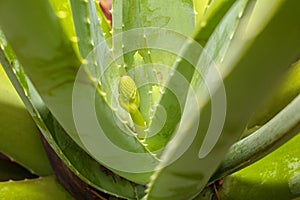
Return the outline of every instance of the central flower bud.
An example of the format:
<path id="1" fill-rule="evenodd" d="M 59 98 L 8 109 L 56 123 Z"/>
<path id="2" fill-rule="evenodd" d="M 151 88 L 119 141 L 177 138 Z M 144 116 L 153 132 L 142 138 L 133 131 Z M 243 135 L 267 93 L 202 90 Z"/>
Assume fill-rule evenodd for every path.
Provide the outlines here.
<path id="1" fill-rule="evenodd" d="M 122 108 L 129 112 L 130 113 L 136 113 L 140 105 L 140 99 L 136 85 L 132 78 L 128 76 L 124 76 L 120 78 L 118 89 L 119 87 L 119 102 Z"/>
<path id="2" fill-rule="evenodd" d="M 138 137 L 138 138 L 143 139 L 146 137 L 146 131 L 145 133 L 146 125 L 144 119 L 142 115 L 139 110 L 140 104 L 140 99 L 136 85 L 132 78 L 128 76 L 124 76 L 120 78 L 120 79 L 118 87 L 119 93 L 119 98 L 118 96 L 120 106 L 124 109 L 129 112 L 135 126 L 135 130 Z"/>

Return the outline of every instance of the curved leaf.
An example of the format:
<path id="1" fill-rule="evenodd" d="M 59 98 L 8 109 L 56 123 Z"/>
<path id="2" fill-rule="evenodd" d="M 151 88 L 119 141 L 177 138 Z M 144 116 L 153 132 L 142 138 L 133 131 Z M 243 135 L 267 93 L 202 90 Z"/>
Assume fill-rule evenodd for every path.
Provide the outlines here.
<path id="1" fill-rule="evenodd" d="M 300 156 L 299 158 L 300 152 L 299 146 L 300 140 L 300 133 L 298 135 L 278 149 L 266 157 L 250 166 L 230 176 L 226 177 L 219 191 L 219 198 L 226 200 L 234 200 L 241 199 L 250 200 L 254 199 L 259 200 L 268 200 L 275 199 L 288 200 L 300 197 Z"/>
<path id="2" fill-rule="evenodd" d="M 47 107 L 64 129 L 79 146 L 90 153 L 86 148 L 82 142 L 82 135 L 78 135 L 76 126 L 73 117 L 73 106 L 72 101 L 74 84 L 79 67 L 81 64 L 74 51 L 70 42 L 64 33 L 56 16 L 47 1 L 27 1 L 25 2 L 0 0 L 0 23 L 2 28 L 25 71 Z M 125 148 L 133 149 L 137 152 L 147 152 L 146 147 L 135 139 L 134 135 L 129 138 L 130 143 L 128 143 L 128 135 L 124 134 L 118 126 L 115 132 L 110 132 L 110 134 L 120 135 L 119 140 Z M 98 107 L 102 109 L 108 109 L 105 111 L 99 110 L 100 115 L 99 119 L 103 120 L 108 129 L 115 127 L 114 114 L 111 112 L 105 112 L 111 108 L 106 103 Z M 122 173 L 122 177 L 135 178 L 137 182 L 142 183 L 149 179 L 150 174 L 141 174 L 141 179 L 137 175 Z M 150 166 L 155 165 L 157 159 L 151 154 L 145 154 L 148 162 Z M 88 85 L 82 84 L 95 92 L 93 85 Z M 94 138 L 98 133 L 88 140 L 95 142 Z M 109 162 L 112 158 L 106 157 L 105 159 Z M 18 8 L 18 12 L 9 12 Z M 40 27 L 34 25 L 42 23 Z M 98 151 L 97 155 L 104 153 Z M 104 160 L 97 160 L 102 163 Z M 43 23 L 39 22 L 43 18 Z M 93 83 L 93 79 L 88 81 Z M 22 45 L 26 41 L 26 45 Z"/>
<path id="3" fill-rule="evenodd" d="M 40 200 L 40 199 L 47 200 L 57 199 L 62 200 L 72 200 L 73 198 L 61 187 L 54 177 L 47 177 L 43 178 L 40 178 L 32 180 L 14 181 L 4 182 L 0 182 L 0 197 L 1 199 L 12 200 L 21 200 L 23 199 Z"/>
<path id="4" fill-rule="evenodd" d="M 197 24 L 192 36 L 194 40 L 198 42 L 198 45 L 192 44 L 182 44 L 183 48 L 182 52 L 179 56 L 185 59 L 178 59 L 173 66 L 173 70 L 183 75 L 184 77 L 184 81 L 191 82 L 195 73 L 195 66 L 197 66 L 200 72 L 204 73 L 208 69 L 202 70 L 206 67 L 200 70 L 197 62 L 199 57 L 202 53 L 202 49 L 205 45 L 218 24 L 235 1 L 221 1 L 215 1 L 211 2 L 200 22 Z M 182 90 L 177 92 L 177 97 L 181 95 L 180 103 L 184 105 L 179 106 L 179 102 L 175 100 L 174 94 L 170 91 L 166 90 L 159 101 L 159 105 L 164 108 L 167 115 L 164 127 L 153 137 L 150 138 L 146 141 L 149 149 L 156 150 L 160 149 L 165 146 L 170 139 L 174 134 L 175 129 L 178 125 L 180 121 L 182 113 L 181 108 L 183 108 L 186 100 L 185 98 L 190 85 L 179 81 L 178 76 L 171 76 L 163 74 L 167 79 L 166 88 L 172 88 L 174 85 Z M 206 51 L 214 52 L 214 49 L 221 49 L 216 51 L 211 55 L 214 60 L 219 56 L 224 54 L 230 41 L 231 41 L 230 36 L 234 33 L 234 28 L 237 22 L 234 20 L 228 20 L 231 25 L 223 26 L 220 31 L 224 31 L 228 34 L 222 34 L 223 38 L 219 39 L 223 42 L 216 42 L 210 45 Z M 154 115 L 152 121 L 160 121 L 161 112 L 157 111 Z M 155 129 L 156 123 L 151 123 L 149 129 L 150 133 Z M 207 59 L 207 53 L 204 52 L 204 59 Z M 187 43 L 189 42 L 189 38 L 185 38 Z M 193 86 L 199 83 L 192 83 Z M 208 64 L 200 63 L 203 65 L 210 65 Z M 173 74 L 170 70 L 168 74 Z M 187 57 L 190 60 L 185 60 Z"/>
<path id="5" fill-rule="evenodd" d="M 227 96 L 226 119 L 219 139 L 213 130 L 212 135 L 204 136 L 209 126 L 211 114 L 211 101 L 207 102 L 201 110 L 201 118 L 196 137 L 190 135 L 191 130 L 195 128 L 194 122 L 189 121 L 193 112 L 189 112 L 185 119 L 182 127 L 185 131 L 179 133 L 178 137 L 163 155 L 165 159 L 161 166 L 175 159 L 171 164 L 157 171 L 153 177 L 153 181 L 149 186 L 149 190 L 148 199 L 175 198 L 190 198 L 198 194 L 204 187 L 207 183 L 210 177 L 222 160 L 230 146 L 240 137 L 252 113 L 259 105 L 260 101 L 266 97 L 266 92 L 272 87 L 271 83 L 276 82 L 284 71 L 296 60 L 299 55 L 300 49 L 300 25 L 298 21 L 295 24 L 291 23 L 284 23 L 284 21 L 292 22 L 298 15 L 300 2 L 296 1 L 265 1 L 249 2 L 244 15 L 233 36 L 231 43 L 223 58 L 217 64 L 220 73 L 222 74 Z M 183 154 L 182 156 L 177 159 L 178 153 L 183 150 L 179 146 L 188 142 L 193 139 L 191 144 Z M 218 95 L 220 84 L 217 90 L 212 95 Z M 217 139 L 216 146 L 210 143 Z M 241 5 L 243 1 L 238 1 L 236 5 Z M 239 11 L 237 17 L 242 17 Z M 225 19 L 222 23 L 229 23 Z M 218 39 L 211 42 L 218 43 Z M 222 111 L 223 107 L 219 107 L 219 111 Z M 268 7 L 268 13 L 264 10 Z M 230 11 L 233 15 L 234 10 Z"/>
<path id="6" fill-rule="evenodd" d="M 248 126 L 248 132 L 250 132 L 250 134 L 253 129 L 256 129 L 267 122 L 268 121 L 287 105 L 300 93 L 300 61 L 299 61 L 293 65 L 285 76 L 281 82 L 281 83 L 263 105 L 262 107 L 255 112 L 251 120 L 249 121 Z"/>
<path id="7" fill-rule="evenodd" d="M 131 183 L 115 175 L 112 176 L 107 174 L 107 169 L 105 169 L 89 156 L 72 140 L 53 116 L 52 116 L 30 81 L 26 77 L 23 72 L 22 76 L 26 79 L 22 81 L 25 82 L 28 87 L 26 90 L 19 82 L 20 76 L 13 73 L 17 66 L 10 66 L 5 60 L 1 59 L 6 71 L 18 93 L 41 131 L 48 142 L 55 152 L 72 171 L 80 178 L 89 184 L 103 192 L 110 194 L 128 198 L 134 198 L 137 196 L 135 187 L 140 187 L 131 184 Z M 27 97 L 25 94 L 26 91 Z"/>
<path id="8" fill-rule="evenodd" d="M 251 164 L 265 156 L 280 146 L 300 132 L 300 94 L 290 103 L 283 110 L 267 123 L 251 135 L 236 143 L 231 147 L 224 160 L 220 165 L 218 169 L 211 178 L 211 182 L 218 179 L 237 171 Z"/>
<path id="9" fill-rule="evenodd" d="M 32 172 L 38 175 L 43 176 L 50 175 L 53 173 L 45 152 L 41 143 L 38 129 L 35 124 L 23 103 L 16 92 L 5 73 L 1 65 L 0 66 L 0 111 L 1 115 L 0 120 L 0 152 L 11 158 L 11 159 L 20 164 Z M 2 60 L 4 55 L 0 51 L 0 60 Z"/>

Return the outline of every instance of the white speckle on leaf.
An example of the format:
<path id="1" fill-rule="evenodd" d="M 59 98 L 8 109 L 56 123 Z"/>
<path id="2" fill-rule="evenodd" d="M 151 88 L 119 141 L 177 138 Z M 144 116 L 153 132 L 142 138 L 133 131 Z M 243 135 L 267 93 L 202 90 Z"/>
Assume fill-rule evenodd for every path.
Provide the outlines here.
<path id="1" fill-rule="evenodd" d="M 56 13 L 57 17 L 61 19 L 63 19 L 67 17 L 67 12 L 63 11 L 60 11 Z"/>
<path id="2" fill-rule="evenodd" d="M 119 109 L 115 107 L 111 107 L 111 110 L 115 112 L 119 111 L 117 110 Z"/>
<path id="3" fill-rule="evenodd" d="M 194 42 L 195 41 L 191 38 L 188 38 L 187 41 L 188 44 L 193 44 Z"/>
<path id="4" fill-rule="evenodd" d="M 24 90 L 24 93 L 27 98 L 28 96 L 27 90 Z"/>
<path id="5" fill-rule="evenodd" d="M 16 74 L 17 73 L 15 68 L 12 68 L 13 73 Z"/>
<path id="6" fill-rule="evenodd" d="M 88 60 L 84 59 L 82 59 L 82 63 L 83 65 L 87 65 L 89 63 Z"/>
<path id="7" fill-rule="evenodd" d="M 291 192 L 292 193 L 296 195 L 296 194 L 300 194 L 300 173 L 295 173 L 294 176 L 293 175 L 289 181 L 289 188 Z"/>
<path id="8" fill-rule="evenodd" d="M 238 18 L 241 18 L 243 15 L 243 11 L 238 14 Z"/>
<path id="9" fill-rule="evenodd" d="M 102 91 L 100 91 L 100 95 L 104 97 L 108 94 Z"/>
<path id="10" fill-rule="evenodd" d="M 293 172 L 298 169 L 300 169 L 300 160 L 297 158 L 293 158 L 291 159 L 286 161 L 288 164 L 288 168 Z"/>
<path id="11" fill-rule="evenodd" d="M 79 41 L 78 37 L 74 36 L 70 38 L 70 41 L 74 43 L 77 43 Z"/>
<path id="12" fill-rule="evenodd" d="M 289 173 L 290 174 L 292 175 L 290 179 L 288 184 L 290 189 L 291 193 L 296 194 L 300 194 L 300 161 L 299 159 L 294 157 L 295 158 L 287 159 L 286 158 L 286 163 L 288 163 Z"/>
<path id="13" fill-rule="evenodd" d="M 203 27 L 204 27 L 208 24 L 206 23 L 208 22 L 205 21 L 201 22 L 200 26 Z"/>
<path id="14" fill-rule="evenodd" d="M 160 94 L 164 94 L 165 93 L 164 89 L 161 88 L 159 91 L 160 91 Z"/>
<path id="15" fill-rule="evenodd" d="M 232 40 L 234 36 L 234 32 L 233 31 L 230 35 L 230 40 Z"/>
<path id="16" fill-rule="evenodd" d="M 176 59 L 176 62 L 181 62 L 182 59 L 179 57 Z"/>
<path id="17" fill-rule="evenodd" d="M 0 190 L 0 193 L 4 192 L 9 190 L 8 187 L 2 186 Z M 10 182 L 12 180 L 7 181 Z"/>
<path id="18" fill-rule="evenodd" d="M 223 56 L 220 60 L 220 63 L 223 63 L 224 59 L 224 58 Z"/>
<path id="19" fill-rule="evenodd" d="M 86 23 L 90 25 L 91 23 L 90 19 L 88 17 L 86 20 Z"/>

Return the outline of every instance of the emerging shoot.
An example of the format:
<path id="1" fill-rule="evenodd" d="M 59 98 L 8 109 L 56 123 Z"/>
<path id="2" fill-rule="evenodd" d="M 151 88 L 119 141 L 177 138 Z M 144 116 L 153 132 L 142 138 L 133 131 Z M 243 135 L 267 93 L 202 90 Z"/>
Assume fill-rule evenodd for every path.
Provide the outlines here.
<path id="1" fill-rule="evenodd" d="M 146 127 L 144 119 L 142 115 L 139 110 L 140 103 L 140 99 L 137 87 L 136 87 L 135 83 L 131 77 L 127 76 L 124 76 L 120 78 L 120 79 L 118 87 L 119 93 L 119 97 L 118 99 L 121 107 L 131 114 L 130 115 L 135 125 L 136 132 L 138 136 L 140 139 L 144 139 L 146 137 L 146 133 L 145 131 Z"/>

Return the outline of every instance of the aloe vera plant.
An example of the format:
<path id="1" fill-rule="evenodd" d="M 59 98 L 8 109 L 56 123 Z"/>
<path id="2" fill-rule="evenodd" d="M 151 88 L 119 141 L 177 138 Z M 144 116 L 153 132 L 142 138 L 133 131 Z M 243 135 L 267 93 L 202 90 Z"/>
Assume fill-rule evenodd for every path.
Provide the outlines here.
<path id="1" fill-rule="evenodd" d="M 145 1 L 113 0 L 111 10 L 112 22 L 108 21 L 98 2 L 91 0 L 46 0 L 34 1 L 0 0 L 0 61 L 4 70 L 1 74 L 1 94 L 7 92 L 12 95 L 1 95 L 0 109 L 10 114 L 8 118 L 0 116 L 0 151 L 9 162 L 4 166 L 16 165 L 23 170 L 11 170 L 0 166 L 1 190 L 6 191 L 1 198 L 10 199 L 46 199 L 49 193 L 58 199 L 191 199 L 289 199 L 300 197 L 299 158 L 296 147 L 300 143 L 297 135 L 300 131 L 300 61 L 300 23 L 299 19 L 300 5 L 299 0 L 266 0 L 262 1 L 246 0 L 184 0 Z M 22 122 L 26 133 L 19 142 L 21 129 L 14 129 L 15 117 Z M 265 187 L 273 191 L 270 195 L 264 193 Z M 7 177 L 22 181 L 10 182 Z M 265 167 L 275 164 L 280 168 Z M 20 194 L 16 196 L 13 190 L 18 190 Z M 255 189 L 248 191 L 247 186 Z M 43 146 L 48 156 L 48 162 Z M 25 107 L 32 118 L 25 111 Z"/>

